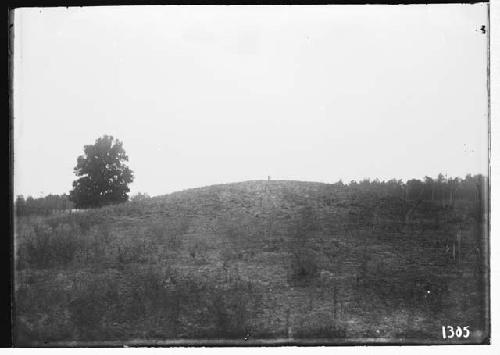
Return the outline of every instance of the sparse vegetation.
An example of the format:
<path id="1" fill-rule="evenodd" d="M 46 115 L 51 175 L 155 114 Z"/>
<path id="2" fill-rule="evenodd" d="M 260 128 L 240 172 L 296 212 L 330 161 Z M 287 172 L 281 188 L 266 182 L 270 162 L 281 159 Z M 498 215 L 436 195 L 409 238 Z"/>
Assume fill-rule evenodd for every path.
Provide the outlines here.
<path id="1" fill-rule="evenodd" d="M 16 275 L 16 333 L 18 345 L 49 344 L 59 341 L 205 339 L 309 338 L 332 339 L 372 337 L 431 337 L 445 319 L 450 324 L 468 324 L 476 330 L 484 330 L 484 293 L 486 280 L 484 221 L 484 202 L 487 180 L 479 176 L 463 179 L 403 183 L 399 181 L 326 184 L 285 181 L 251 182 L 194 189 L 74 214 L 20 217 L 16 219 Z"/>

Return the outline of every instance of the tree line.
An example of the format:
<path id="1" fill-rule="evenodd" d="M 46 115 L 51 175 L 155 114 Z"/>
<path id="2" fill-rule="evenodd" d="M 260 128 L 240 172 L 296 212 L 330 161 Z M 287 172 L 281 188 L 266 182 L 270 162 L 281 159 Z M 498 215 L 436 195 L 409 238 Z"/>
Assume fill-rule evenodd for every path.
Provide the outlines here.
<path id="1" fill-rule="evenodd" d="M 411 179 L 405 182 L 394 179 L 385 181 L 365 179 L 360 181 L 351 181 L 348 185 L 340 181 L 335 185 L 355 191 L 361 191 L 374 193 L 378 196 L 385 196 L 400 197 L 403 201 L 425 200 L 437 202 L 444 204 L 451 204 L 456 200 L 464 200 L 478 201 L 484 198 L 485 190 L 488 186 L 487 177 L 480 174 L 473 175 L 467 174 L 465 178 L 456 177 L 452 178 L 445 177 L 442 173 L 435 178 L 427 176 L 423 179 Z"/>
<path id="2" fill-rule="evenodd" d="M 57 195 L 49 194 L 48 196 L 37 198 L 30 196 L 26 198 L 22 195 L 17 195 L 15 203 L 15 211 L 17 216 L 44 215 L 48 215 L 57 212 L 69 211 L 74 208 L 74 203 L 69 200 L 69 196 L 67 194 Z"/>
<path id="3" fill-rule="evenodd" d="M 78 156 L 74 173 L 78 178 L 73 183 L 73 188 L 68 195 L 51 195 L 36 199 L 29 197 L 25 200 L 23 196 L 18 196 L 16 203 L 16 214 L 21 215 L 46 214 L 59 210 L 95 208 L 129 201 L 129 185 L 134 179 L 133 171 L 127 166 L 128 158 L 121 141 L 109 135 L 104 135 L 96 140 L 93 145 L 84 145 L 84 155 Z M 365 179 L 361 181 L 352 181 L 347 185 L 340 181 L 334 185 L 340 188 L 346 188 L 353 192 L 368 192 L 379 196 L 386 196 L 399 197 L 405 201 L 422 200 L 438 201 L 443 204 L 451 204 L 457 199 L 466 199 L 476 201 L 482 201 L 487 184 L 486 177 L 479 174 L 473 176 L 469 173 L 464 179 L 457 177 L 450 179 L 440 173 L 435 179 L 427 176 L 422 180 L 414 179 L 409 180 L 405 183 L 401 180 L 394 179 L 387 181 Z M 140 201 L 150 197 L 146 194 L 138 194 L 131 199 L 135 201 Z"/>
<path id="4" fill-rule="evenodd" d="M 464 178 L 457 177 L 449 179 L 440 173 L 437 178 L 427 177 L 421 180 L 417 179 L 412 179 L 405 182 L 394 179 L 386 181 L 366 179 L 359 181 L 354 180 L 347 184 L 340 181 L 335 184 L 337 187 L 355 192 L 371 193 L 379 197 L 388 196 L 400 198 L 405 201 L 427 200 L 443 204 L 452 204 L 455 200 L 483 201 L 488 178 L 480 174 L 474 175 L 469 174 Z M 68 211 L 77 207 L 67 194 L 57 195 L 51 194 L 45 197 L 35 198 L 30 196 L 26 198 L 22 195 L 17 196 L 15 203 L 16 216 L 38 215 L 46 215 L 60 211 Z M 128 199 L 133 202 L 139 202 L 151 198 L 147 193 L 138 193 Z"/>

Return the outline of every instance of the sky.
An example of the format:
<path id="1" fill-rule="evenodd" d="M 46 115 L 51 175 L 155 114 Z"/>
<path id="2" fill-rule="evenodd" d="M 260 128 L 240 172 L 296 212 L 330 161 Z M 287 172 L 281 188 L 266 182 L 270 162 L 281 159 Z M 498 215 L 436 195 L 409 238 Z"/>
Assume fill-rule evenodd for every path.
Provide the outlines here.
<path id="1" fill-rule="evenodd" d="M 37 196 L 70 192 L 75 177 L 73 170 L 85 144 L 93 144 L 97 138 L 107 133 L 123 141 L 135 178 L 130 193 L 144 192 L 154 196 L 194 187 L 266 178 L 329 182 L 365 179 L 407 179 L 444 174 L 455 177 L 488 172 L 487 35 L 480 30 L 487 22 L 487 4 L 444 4 L 440 5 L 276 6 L 145 6 L 61 8 L 28 8 L 15 10 L 14 67 L 14 194 Z"/>

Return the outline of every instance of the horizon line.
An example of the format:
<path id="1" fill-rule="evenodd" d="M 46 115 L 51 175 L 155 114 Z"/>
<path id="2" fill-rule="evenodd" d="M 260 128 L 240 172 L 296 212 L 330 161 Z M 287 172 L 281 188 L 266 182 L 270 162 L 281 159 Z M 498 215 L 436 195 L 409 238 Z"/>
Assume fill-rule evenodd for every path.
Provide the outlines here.
<path id="1" fill-rule="evenodd" d="M 290 182 L 313 183 L 329 185 L 334 185 L 340 183 L 345 185 L 349 185 L 354 182 L 358 183 L 366 181 L 373 182 L 377 181 L 381 183 L 386 183 L 392 181 L 400 182 L 406 185 L 409 181 L 416 180 L 424 182 L 426 177 L 429 177 L 435 180 L 441 175 L 447 180 L 452 179 L 459 179 L 464 180 L 468 177 L 482 176 L 488 178 L 490 177 L 489 171 L 488 174 L 478 173 L 467 173 L 463 176 L 454 176 L 441 173 L 434 177 L 427 175 L 420 178 L 407 178 L 409 179 L 397 178 L 383 179 L 366 177 L 359 179 L 353 179 L 349 180 L 341 178 L 332 182 L 328 182 L 317 180 L 284 179 L 274 179 L 270 176 L 266 179 L 254 179 L 224 182 L 188 187 L 168 192 L 151 195 L 146 191 L 137 191 L 132 194 L 129 194 L 129 197 L 139 194 L 145 194 L 151 197 L 158 197 L 172 194 L 173 193 L 214 186 L 228 185 L 251 182 Z M 18 193 L 12 193 L 14 200 L 19 196 L 37 198 L 43 198 L 49 196 L 56 196 L 69 195 L 71 190 L 59 193 L 50 192 L 46 194 L 42 191 L 37 195 Z"/>

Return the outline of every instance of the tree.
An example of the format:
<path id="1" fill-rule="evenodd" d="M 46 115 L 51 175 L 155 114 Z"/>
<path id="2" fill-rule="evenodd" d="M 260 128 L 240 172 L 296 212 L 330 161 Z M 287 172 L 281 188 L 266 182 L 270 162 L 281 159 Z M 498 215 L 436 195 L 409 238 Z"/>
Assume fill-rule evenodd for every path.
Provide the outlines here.
<path id="1" fill-rule="evenodd" d="M 124 202 L 128 200 L 129 184 L 133 182 L 133 173 L 124 162 L 128 162 L 128 157 L 124 151 L 122 142 L 112 136 L 105 135 L 97 139 L 94 145 L 88 145 L 84 146 L 84 155 L 77 157 L 77 165 L 74 169 L 74 173 L 80 178 L 73 182 L 73 189 L 70 193 L 70 200 L 75 203 L 75 208 L 88 208 L 99 207 L 110 204 L 114 204 Z"/>
<path id="2" fill-rule="evenodd" d="M 26 201 L 23 195 L 18 195 L 16 199 L 15 206 L 16 215 L 20 216 L 21 215 L 25 215 L 26 213 Z"/>
<path id="3" fill-rule="evenodd" d="M 139 202 L 144 201 L 150 199 L 150 197 L 147 193 L 143 193 L 139 192 L 138 193 L 132 196 L 130 200 L 133 202 Z"/>

